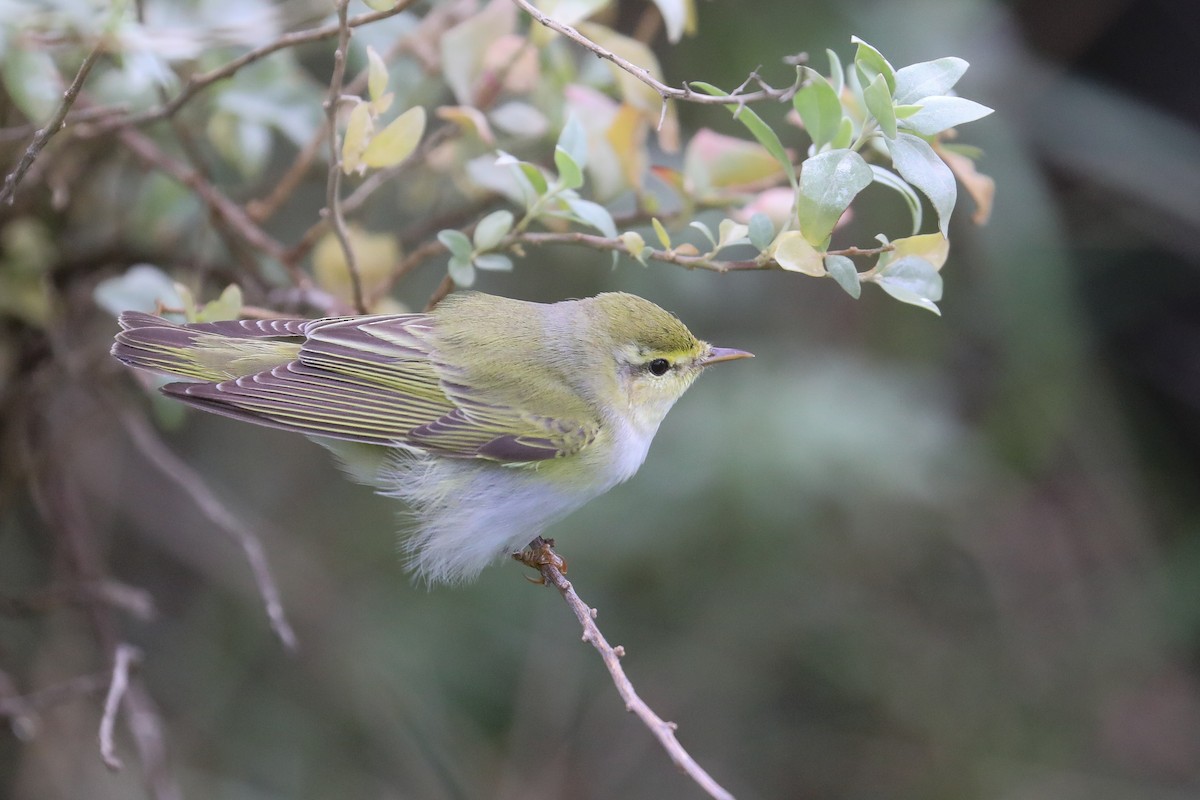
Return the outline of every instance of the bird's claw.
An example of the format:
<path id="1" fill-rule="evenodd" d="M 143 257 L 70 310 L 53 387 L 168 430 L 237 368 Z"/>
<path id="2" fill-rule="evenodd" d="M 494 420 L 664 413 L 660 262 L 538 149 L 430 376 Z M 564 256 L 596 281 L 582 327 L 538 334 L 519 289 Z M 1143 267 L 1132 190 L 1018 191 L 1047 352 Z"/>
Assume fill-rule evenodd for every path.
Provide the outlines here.
<path id="1" fill-rule="evenodd" d="M 525 578 L 534 584 L 545 585 L 546 579 L 542 571 L 544 567 L 552 567 L 561 573 L 566 573 L 568 568 L 566 560 L 556 553 L 553 549 L 555 543 L 553 539 L 547 539 L 539 536 L 520 552 L 512 554 L 513 559 L 539 572 L 537 579 L 526 574 Z"/>

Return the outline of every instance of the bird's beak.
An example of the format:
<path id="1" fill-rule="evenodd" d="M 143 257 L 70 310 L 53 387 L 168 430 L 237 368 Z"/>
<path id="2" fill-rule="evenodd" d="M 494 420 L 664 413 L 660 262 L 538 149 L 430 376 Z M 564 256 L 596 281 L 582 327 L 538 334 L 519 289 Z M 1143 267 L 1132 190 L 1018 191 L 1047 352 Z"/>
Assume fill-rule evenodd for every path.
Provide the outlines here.
<path id="1" fill-rule="evenodd" d="M 712 347 L 706 356 L 699 361 L 700 366 L 706 367 L 716 363 L 754 357 L 752 353 L 742 350 L 732 348 Z"/>

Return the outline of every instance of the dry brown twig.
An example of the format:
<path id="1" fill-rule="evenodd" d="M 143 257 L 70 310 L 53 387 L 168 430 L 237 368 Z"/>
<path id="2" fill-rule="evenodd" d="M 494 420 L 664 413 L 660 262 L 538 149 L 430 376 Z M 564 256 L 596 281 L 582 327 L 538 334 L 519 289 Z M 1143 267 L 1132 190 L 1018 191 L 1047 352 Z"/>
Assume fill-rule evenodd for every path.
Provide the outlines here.
<path id="1" fill-rule="evenodd" d="M 600 655 L 628 711 L 637 715 L 659 742 L 674 764 L 711 797 L 717 800 L 734 800 L 734 796 L 714 780 L 695 760 L 679 742 L 675 735 L 676 724 L 662 719 L 639 696 L 623 670 L 620 659 L 626 654 L 623 647 L 610 645 L 596 624 L 597 609 L 589 606 L 576 593 L 572 584 L 563 573 L 566 568 L 565 561 L 553 550 L 554 542 L 537 536 L 526 550 L 512 555 L 514 559 L 536 570 L 541 574 L 542 582 L 557 588 L 583 629 L 582 640 L 592 645 Z"/>

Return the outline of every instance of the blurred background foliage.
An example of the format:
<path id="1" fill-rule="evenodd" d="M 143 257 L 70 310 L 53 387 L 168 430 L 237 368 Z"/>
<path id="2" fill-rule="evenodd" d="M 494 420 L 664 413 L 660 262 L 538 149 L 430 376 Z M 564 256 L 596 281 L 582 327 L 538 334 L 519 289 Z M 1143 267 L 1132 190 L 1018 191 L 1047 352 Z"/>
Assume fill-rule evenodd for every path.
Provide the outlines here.
<path id="1" fill-rule="evenodd" d="M 999 189 L 988 226 L 955 217 L 941 319 L 869 291 L 856 303 L 832 283 L 779 272 L 718 275 L 564 249 L 533 250 L 510 274 L 480 273 L 477 289 L 546 301 L 620 288 L 674 309 L 702 338 L 755 351 L 758 359 L 705 378 L 669 416 L 640 475 L 554 529 L 580 593 L 593 605 L 644 699 L 679 726 L 682 742 L 739 798 L 1195 798 L 1200 788 L 1200 261 L 1189 241 L 1200 232 L 1200 99 L 1186 58 L 1200 38 L 1185 2 L 956 0 L 699 2 L 697 36 L 655 48 L 669 82 L 695 78 L 732 88 L 761 62 L 767 79 L 790 80 L 780 56 L 831 47 L 848 57 L 851 33 L 874 43 L 898 65 L 955 53 L 973 64 L 960 89 L 998 111 L 969 131 Z M 621 704 L 559 598 L 525 582 L 516 564 L 489 569 L 473 586 L 427 591 L 409 581 L 396 555 L 393 505 L 342 479 L 321 450 L 300 438 L 154 404 L 105 355 L 115 322 L 92 301 L 96 282 L 143 260 L 201 271 L 192 288 L 209 300 L 238 272 L 202 207 L 176 203 L 187 191 L 159 176 L 129 184 L 130 158 L 103 137 L 48 152 L 50 191 L 26 191 L 0 214 L 0 412 L 0 700 L 67 684 L 66 700 L 9 719 L 0 737 L 0 795 L 20 799 L 144 797 L 148 792 L 126 731 L 117 740 L 126 769 L 108 773 L 95 747 L 111 644 L 129 640 L 144 651 L 138 676 L 162 723 L 170 775 L 186 798 L 653 798 L 698 796 Z M 290 655 L 272 635 L 243 555 L 130 435 L 148 420 L 262 541 L 300 643 Z M 254 170 L 239 198 L 276 181 L 303 137 L 275 129 Z M 740 133 L 724 109 L 680 106 L 681 128 Z M 872 188 L 862 196 L 873 226 L 847 236 L 868 240 L 900 203 Z M 420 307 L 441 276 L 426 266 L 399 286 L 398 301 Z M 290 104 L 264 60 L 244 102 Z M 377 202 L 364 220 L 373 231 L 414 224 Z M 313 220 L 280 215 L 272 230 L 291 241 Z M 325 176 L 314 173 L 295 192 L 319 205 Z M 612 24 L 628 30 L 647 7 L 628 1 Z M 329 43 L 297 54 L 327 75 Z M 430 186 L 400 183 L 392 196 L 401 207 Z M 9 164 L 25 140 L 4 142 Z"/>

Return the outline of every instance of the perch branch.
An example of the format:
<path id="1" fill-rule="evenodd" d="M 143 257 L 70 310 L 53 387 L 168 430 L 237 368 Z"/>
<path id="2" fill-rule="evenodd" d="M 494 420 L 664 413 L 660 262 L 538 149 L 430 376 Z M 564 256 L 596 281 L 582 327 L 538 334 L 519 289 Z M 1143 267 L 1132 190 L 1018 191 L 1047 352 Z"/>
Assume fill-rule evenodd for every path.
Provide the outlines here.
<path id="1" fill-rule="evenodd" d="M 623 647 L 610 645 L 596 624 L 597 610 L 587 605 L 578 595 L 563 573 L 566 567 L 564 560 L 553 550 L 553 541 L 537 537 L 524 552 L 512 555 L 515 559 L 539 571 L 543 582 L 557 588 L 583 629 L 582 640 L 592 645 L 599 653 L 628 711 L 637 715 L 659 742 L 674 764 L 715 800 L 734 800 L 733 795 L 717 783 L 680 744 L 675 735 L 676 725 L 661 718 L 640 698 L 621 666 L 620 660 L 625 654 Z"/>

